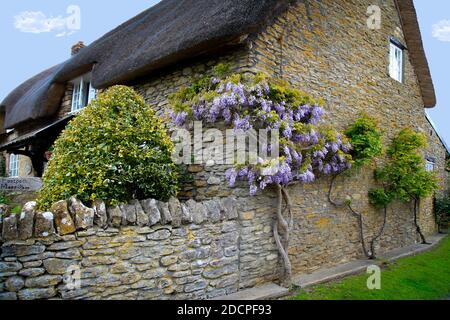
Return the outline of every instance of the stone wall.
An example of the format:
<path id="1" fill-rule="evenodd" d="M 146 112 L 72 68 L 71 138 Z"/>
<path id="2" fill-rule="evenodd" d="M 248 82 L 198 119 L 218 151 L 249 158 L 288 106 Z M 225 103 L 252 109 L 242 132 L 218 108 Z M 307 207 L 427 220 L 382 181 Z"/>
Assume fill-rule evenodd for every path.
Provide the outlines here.
<path id="1" fill-rule="evenodd" d="M 436 170 L 440 177 L 444 177 L 444 167 L 445 151 L 438 137 L 426 118 L 417 78 L 409 57 L 409 52 L 405 49 L 404 83 L 400 83 L 389 77 L 389 37 L 393 36 L 406 44 L 394 1 L 374 1 L 370 0 L 348 1 L 336 1 L 328 0 L 314 1 L 304 0 L 294 6 L 252 41 L 250 53 L 252 64 L 257 69 L 275 77 L 281 77 L 292 85 L 326 101 L 326 121 L 341 129 L 346 128 L 362 111 L 379 119 L 386 136 L 386 145 L 402 128 L 409 127 L 422 132 L 428 137 L 429 147 L 424 156 L 437 158 Z M 334 208 L 325 200 L 329 181 L 323 180 L 309 186 L 297 187 L 292 190 L 296 210 L 295 233 L 291 255 L 296 271 L 300 272 L 321 266 L 351 259 L 361 253 L 356 230 L 356 219 L 347 211 Z M 340 180 L 334 196 L 340 199 L 351 198 L 356 208 L 364 214 L 366 233 L 370 236 L 382 222 L 382 214 L 368 205 L 367 191 L 376 184 L 372 178 L 373 168 L 366 168 L 360 172 Z M 383 250 L 407 245 L 417 240 L 412 224 L 412 216 L 410 204 L 397 203 L 389 209 L 387 229 L 379 244 Z M 427 235 L 436 232 L 431 199 L 422 202 L 420 222 Z M 379 5 L 382 11 L 382 23 L 380 30 L 368 30 L 366 9 L 373 4 Z M 310 250 L 318 252 L 313 261 L 309 261 Z M 382 165 L 383 158 L 378 163 Z"/>
<path id="2" fill-rule="evenodd" d="M 277 279 L 278 254 L 273 249 L 273 240 L 271 232 L 272 216 L 262 209 L 251 209 L 248 203 L 243 203 L 233 198 L 214 199 L 202 202 L 189 201 L 182 203 L 172 197 L 167 204 L 153 200 L 135 201 L 116 207 L 107 208 L 97 201 L 91 209 L 72 197 L 69 202 L 61 201 L 54 205 L 51 212 L 35 212 L 35 203 L 26 204 L 20 216 L 10 215 L 3 220 L 0 262 L 0 299 L 205 299 L 232 293 L 244 288 Z M 74 269 L 80 274 L 80 287 L 71 287 Z"/>

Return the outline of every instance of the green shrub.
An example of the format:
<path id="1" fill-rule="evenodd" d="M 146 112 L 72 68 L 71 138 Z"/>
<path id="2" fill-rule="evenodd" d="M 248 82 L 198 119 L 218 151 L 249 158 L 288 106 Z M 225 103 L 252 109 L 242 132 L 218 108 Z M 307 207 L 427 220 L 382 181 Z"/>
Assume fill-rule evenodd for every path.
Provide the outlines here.
<path id="1" fill-rule="evenodd" d="M 421 152 L 427 147 L 427 141 L 425 136 L 421 133 L 415 132 L 409 128 L 404 129 L 395 137 L 387 150 L 388 158 L 387 164 L 382 168 L 375 171 L 375 179 L 385 186 L 385 191 L 390 199 L 397 199 L 406 202 L 428 197 L 439 188 L 438 184 L 439 180 L 435 173 L 426 171 L 425 166 L 425 161 Z"/>
<path id="2" fill-rule="evenodd" d="M 14 207 L 11 210 L 11 214 L 18 215 L 20 214 L 22 210 L 22 206 L 20 205 L 18 205 Z"/>
<path id="3" fill-rule="evenodd" d="M 38 201 L 40 209 L 46 209 L 54 202 L 75 195 L 81 200 L 85 202 L 101 199 L 112 205 L 127 201 L 133 198 L 141 199 L 147 197 L 164 200 L 177 193 L 177 182 L 178 178 L 176 168 L 171 158 L 173 144 L 166 132 L 161 121 L 155 114 L 152 108 L 132 89 L 124 86 L 115 86 L 102 93 L 74 118 L 67 126 L 55 143 L 53 154 L 43 178 L 44 185 L 39 194 Z"/>
<path id="4" fill-rule="evenodd" d="M 362 113 L 356 121 L 347 129 L 346 134 L 352 145 L 352 155 L 355 167 L 360 167 L 367 164 L 375 158 L 383 154 L 383 143 L 382 139 L 383 133 L 379 126 L 377 120 L 364 113 Z"/>
<path id="5" fill-rule="evenodd" d="M 10 200 L 8 196 L 7 197 L 6 193 L 1 191 L 0 194 L 0 204 L 4 204 L 6 205 L 10 204 Z"/>

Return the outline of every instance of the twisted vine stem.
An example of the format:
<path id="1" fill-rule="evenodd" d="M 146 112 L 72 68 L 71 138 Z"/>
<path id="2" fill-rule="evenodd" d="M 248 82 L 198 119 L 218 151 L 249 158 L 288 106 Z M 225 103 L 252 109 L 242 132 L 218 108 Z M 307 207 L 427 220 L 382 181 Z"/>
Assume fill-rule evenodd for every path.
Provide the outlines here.
<path id="1" fill-rule="evenodd" d="M 414 224 L 416 228 L 416 230 L 420 237 L 422 242 L 422 244 L 430 245 L 429 241 L 428 243 L 424 235 L 421 230 L 421 229 L 418 223 L 418 213 L 420 209 L 420 198 L 414 197 L 413 196 L 414 210 Z"/>
<path id="2" fill-rule="evenodd" d="M 332 198 L 332 192 L 334 188 L 335 181 L 340 174 L 335 174 L 337 175 L 333 175 L 330 184 L 328 194 L 328 199 L 330 203 L 336 207 L 347 207 L 352 214 L 356 218 L 358 222 L 359 236 L 364 255 L 369 259 L 376 259 L 375 248 L 375 242 L 380 238 L 384 231 L 386 225 L 387 217 L 387 207 L 384 208 L 384 218 L 383 223 L 379 231 L 376 236 L 371 239 L 369 243 L 369 250 L 367 250 L 367 247 L 364 234 L 364 225 L 363 218 L 362 214 L 357 211 L 352 207 L 351 203 L 346 201 L 344 202 L 338 202 Z"/>
<path id="3" fill-rule="evenodd" d="M 278 201 L 277 206 L 277 219 L 274 225 L 273 230 L 274 238 L 279 252 L 281 256 L 283 269 L 282 269 L 280 278 L 283 286 L 290 287 L 292 282 L 292 265 L 290 261 L 288 252 L 291 232 L 293 227 L 293 222 L 292 203 L 287 188 L 277 184 L 276 184 Z M 286 203 L 285 207 L 283 209 L 283 201 Z"/>

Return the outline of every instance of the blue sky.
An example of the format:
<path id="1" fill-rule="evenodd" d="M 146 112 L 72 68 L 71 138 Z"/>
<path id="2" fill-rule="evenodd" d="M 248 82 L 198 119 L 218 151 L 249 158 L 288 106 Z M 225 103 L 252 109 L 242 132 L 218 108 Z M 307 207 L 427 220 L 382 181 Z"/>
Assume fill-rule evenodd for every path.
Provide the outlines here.
<path id="1" fill-rule="evenodd" d="M 0 71 L 0 100 L 6 97 L 8 93 L 25 80 L 45 69 L 67 59 L 70 54 L 70 47 L 79 40 L 83 40 L 88 44 L 128 19 L 158 2 L 157 0 L 137 0 L 119 1 L 97 0 L 17 0 L 15 1 L 3 1 L 0 5 L 0 38 L 1 48 Z M 417 9 L 425 47 L 436 89 L 438 104 L 435 108 L 427 111 L 444 140 L 450 145 L 450 88 L 447 80 L 450 73 L 450 0 L 414 0 Z M 80 19 L 76 19 L 76 11 L 73 6 L 77 6 L 80 10 Z M 71 23 L 67 24 L 67 18 L 71 18 Z M 81 22 L 79 30 L 77 25 L 77 21 Z"/>

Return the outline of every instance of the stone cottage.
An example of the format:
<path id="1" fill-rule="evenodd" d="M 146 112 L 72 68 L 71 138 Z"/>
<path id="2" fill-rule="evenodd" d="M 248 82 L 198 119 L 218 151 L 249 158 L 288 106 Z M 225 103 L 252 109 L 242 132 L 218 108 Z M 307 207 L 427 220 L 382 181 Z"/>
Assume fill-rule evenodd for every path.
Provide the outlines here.
<path id="1" fill-rule="evenodd" d="M 162 116 L 169 110 L 168 95 L 189 84 L 193 77 L 210 73 L 215 65 L 224 61 L 236 72 L 265 72 L 326 101 L 327 121 L 343 130 L 362 111 L 380 118 L 388 139 L 405 127 L 411 127 L 428 135 L 429 147 L 425 153 L 429 170 L 434 170 L 444 177 L 445 149 L 433 127 L 427 120 L 424 108 L 432 108 L 437 103 L 412 0 L 219 0 L 202 0 L 192 1 L 164 0 L 86 46 L 77 43 L 70 59 L 39 74 L 19 86 L 0 104 L 2 131 L 0 150 L 7 153 L 7 170 L 12 176 L 41 175 L 53 141 L 71 118 L 103 89 L 115 84 L 126 84 L 134 87 Z M 231 198 L 236 200 L 237 216 L 226 219 L 209 220 L 200 225 L 194 223 L 169 227 L 156 223 L 148 238 L 140 235 L 137 229 L 116 230 L 108 235 L 107 231 L 83 231 L 53 243 L 35 244 L 26 255 L 39 255 L 36 269 L 43 269 L 35 275 L 23 271 L 30 259 L 17 260 L 8 275 L 27 278 L 61 275 L 61 267 L 67 264 L 65 258 L 81 262 L 81 272 L 90 275 L 115 273 L 125 262 L 130 277 L 105 277 L 102 283 L 90 281 L 81 290 L 68 294 L 59 290 L 57 277 L 43 296 L 17 289 L 19 298 L 53 297 L 74 298 L 209 298 L 278 280 L 279 257 L 272 233 L 275 199 L 270 190 L 250 198 L 246 189 L 228 187 L 224 175 L 225 167 L 193 165 L 187 169 L 195 175 L 195 182 L 184 187 L 180 197 L 200 202 Z M 296 274 L 305 273 L 353 260 L 361 256 L 356 220 L 344 209 L 336 208 L 327 202 L 328 180 L 323 179 L 313 184 L 293 186 L 291 191 L 295 216 L 295 225 L 289 254 Z M 367 192 L 374 183 L 371 169 L 363 169 L 356 176 L 343 178 L 337 183 L 336 196 L 351 197 L 364 216 L 368 235 L 373 235 L 383 216 L 368 204 Z M 409 204 L 397 203 L 389 209 L 387 229 L 377 245 L 382 251 L 405 246 L 417 241 Z M 137 256 L 115 255 L 125 245 L 138 254 L 145 239 L 150 239 L 152 247 L 147 256 L 148 270 L 127 260 Z M 422 203 L 420 223 L 427 235 L 437 232 L 430 198 Z M 153 279 L 165 279 L 167 286 L 155 285 Z M 58 250 L 76 251 L 72 257 Z M 112 282 L 110 289 L 105 289 L 104 282 Z M 184 257 L 184 252 L 191 252 L 193 257 Z M 154 275 L 146 279 L 143 273 Z"/>

